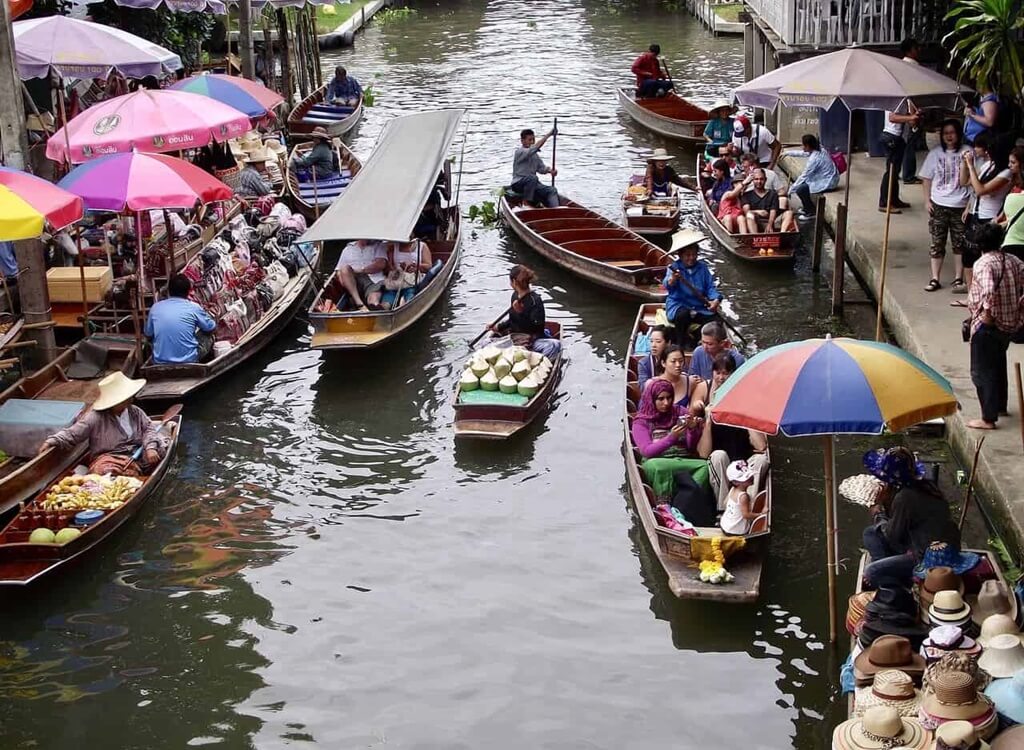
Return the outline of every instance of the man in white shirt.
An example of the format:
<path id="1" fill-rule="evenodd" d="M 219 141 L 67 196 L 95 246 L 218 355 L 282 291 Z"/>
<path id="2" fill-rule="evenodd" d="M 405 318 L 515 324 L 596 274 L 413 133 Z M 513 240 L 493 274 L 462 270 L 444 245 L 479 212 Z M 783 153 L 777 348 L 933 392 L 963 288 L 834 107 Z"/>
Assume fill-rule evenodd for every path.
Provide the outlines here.
<path id="1" fill-rule="evenodd" d="M 913 125 L 906 125 L 903 134 L 906 145 L 902 166 L 902 178 L 905 185 L 918 184 L 922 181 L 917 175 L 917 165 L 916 152 L 924 147 L 924 131 Z M 906 38 L 901 43 L 902 62 L 919 65 L 920 46 L 917 40 L 913 38 Z M 917 113 L 917 108 L 910 102 L 910 114 Z"/>
<path id="2" fill-rule="evenodd" d="M 887 151 L 887 164 L 880 183 L 879 211 L 885 212 L 890 199 L 889 194 L 890 183 L 892 190 L 891 201 L 892 213 L 901 213 L 901 209 L 911 206 L 900 199 L 898 172 L 902 169 L 906 146 L 906 142 L 903 137 L 904 127 L 916 126 L 920 119 L 918 114 L 902 114 L 894 112 L 886 111 L 883 129 L 879 140 Z M 890 171 L 894 173 L 890 182 Z"/>
<path id="3" fill-rule="evenodd" d="M 769 170 L 773 170 L 782 151 L 782 145 L 770 130 L 761 124 L 752 124 L 746 115 L 740 115 L 734 119 L 733 128 L 734 132 L 731 144 L 737 151 L 737 156 L 746 153 L 753 153 L 757 156 L 758 164 Z"/>
<path id="4" fill-rule="evenodd" d="M 387 243 L 361 239 L 347 244 L 342 251 L 335 268 L 335 274 L 339 282 L 352 298 L 353 305 L 361 312 L 382 309 L 380 304 L 387 265 Z"/>

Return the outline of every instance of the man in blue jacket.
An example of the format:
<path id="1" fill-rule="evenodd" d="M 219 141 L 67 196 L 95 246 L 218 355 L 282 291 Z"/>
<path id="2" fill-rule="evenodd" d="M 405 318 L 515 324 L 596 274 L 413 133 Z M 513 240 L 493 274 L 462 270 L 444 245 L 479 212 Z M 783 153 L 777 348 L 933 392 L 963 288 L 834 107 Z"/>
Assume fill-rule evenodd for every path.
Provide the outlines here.
<path id="1" fill-rule="evenodd" d="M 718 318 L 721 297 L 709 267 L 705 262 L 697 260 L 697 247 L 691 246 L 681 250 L 679 259 L 668 266 L 663 283 L 667 291 L 666 314 L 674 326 L 676 343 L 685 350 L 694 350 L 699 342 L 699 332 L 702 325 Z"/>

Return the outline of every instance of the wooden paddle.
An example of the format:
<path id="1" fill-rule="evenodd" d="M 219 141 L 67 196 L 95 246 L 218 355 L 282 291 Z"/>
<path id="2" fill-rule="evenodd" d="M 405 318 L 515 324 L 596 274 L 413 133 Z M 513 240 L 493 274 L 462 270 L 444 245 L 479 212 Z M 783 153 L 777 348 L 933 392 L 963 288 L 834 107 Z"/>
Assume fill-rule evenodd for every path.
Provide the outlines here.
<path id="1" fill-rule="evenodd" d="M 478 335 L 478 336 L 469 342 L 469 347 L 472 348 L 486 335 L 490 333 L 492 328 L 502 322 L 511 312 L 511 306 L 507 309 Z"/>
<path id="2" fill-rule="evenodd" d="M 552 155 L 551 168 L 553 172 L 556 167 L 557 133 L 557 116 L 554 120 L 552 132 Z M 552 171 L 551 180 L 551 184 L 553 188 L 555 184 L 555 175 Z"/>
<path id="3" fill-rule="evenodd" d="M 157 431 L 158 432 L 162 431 L 171 421 L 180 414 L 183 408 L 183 404 L 179 403 L 171 406 L 165 411 L 161 418 L 161 424 Z M 135 462 L 142 456 L 144 449 L 144 445 L 141 445 L 134 450 L 130 457 L 131 461 Z"/>
<path id="4" fill-rule="evenodd" d="M 716 316 L 721 320 L 723 324 L 739 341 L 742 346 L 749 350 L 749 344 L 731 322 L 726 318 L 724 314 L 716 312 Z M 706 306 L 710 307 L 710 300 L 681 274 L 678 279 Z"/>
<path id="5" fill-rule="evenodd" d="M 973 488 L 976 476 L 980 453 L 986 436 L 982 435 L 977 444 L 973 459 L 971 471 L 965 495 L 964 503 L 961 512 L 958 523 L 958 529 L 962 529 L 973 493 Z"/>
<path id="6" fill-rule="evenodd" d="M 664 69 L 669 81 L 674 89 L 674 82 L 670 71 L 667 62 L 664 57 L 659 57 L 659 60 Z"/>

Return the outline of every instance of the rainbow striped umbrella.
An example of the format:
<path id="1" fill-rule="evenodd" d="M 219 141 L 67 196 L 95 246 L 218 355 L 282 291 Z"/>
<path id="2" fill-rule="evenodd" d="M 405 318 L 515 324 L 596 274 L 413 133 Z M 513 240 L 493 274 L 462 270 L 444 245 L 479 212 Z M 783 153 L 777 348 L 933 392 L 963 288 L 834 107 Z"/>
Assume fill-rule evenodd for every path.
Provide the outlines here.
<path id="1" fill-rule="evenodd" d="M 244 113 L 252 118 L 264 117 L 285 101 L 282 96 L 259 83 L 237 76 L 229 76 L 221 74 L 202 74 L 186 78 L 174 84 L 171 89 L 202 95 L 216 100 Z"/>
<path id="2" fill-rule="evenodd" d="M 923 421 L 953 413 L 958 406 L 951 386 L 942 375 L 904 351 L 888 344 L 844 338 L 827 337 L 779 345 L 763 351 L 741 366 L 718 391 L 711 406 L 711 417 L 716 423 L 748 428 L 774 435 L 780 432 L 789 437 L 838 434 L 880 434 L 883 430 L 898 431 Z"/>
<path id="3" fill-rule="evenodd" d="M 81 219 L 83 212 L 83 203 L 81 198 L 45 180 L 22 171 L 0 166 L 0 241 L 14 241 L 40 237 L 47 222 L 52 229 L 61 229 Z"/>

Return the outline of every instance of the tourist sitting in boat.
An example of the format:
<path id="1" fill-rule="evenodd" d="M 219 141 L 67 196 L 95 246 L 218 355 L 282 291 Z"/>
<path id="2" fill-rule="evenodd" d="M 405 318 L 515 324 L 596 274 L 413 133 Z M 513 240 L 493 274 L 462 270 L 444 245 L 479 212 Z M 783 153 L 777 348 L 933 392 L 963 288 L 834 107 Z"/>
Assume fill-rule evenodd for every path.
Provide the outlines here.
<path id="1" fill-rule="evenodd" d="M 658 148 L 647 159 L 648 163 L 645 178 L 645 185 L 650 195 L 657 196 L 667 196 L 672 195 L 673 191 L 672 185 L 685 186 L 684 182 L 668 162 L 676 157 L 667 154 L 666 148 Z"/>
<path id="2" fill-rule="evenodd" d="M 266 171 L 266 162 L 272 158 L 266 150 L 260 149 L 247 154 L 243 161 L 243 168 L 239 174 L 239 185 L 235 192 L 240 196 L 248 198 L 256 198 L 272 194 L 274 191 Z"/>
<path id="3" fill-rule="evenodd" d="M 555 187 L 542 185 L 536 174 L 549 174 L 557 177 L 557 169 L 546 166 L 538 153 L 551 136 L 557 132 L 553 129 L 536 141 L 533 129 L 523 129 L 521 133 L 521 145 L 515 149 L 513 160 L 513 180 L 509 189 L 522 196 L 524 202 L 553 207 L 559 207 L 559 196 Z"/>
<path id="4" fill-rule="evenodd" d="M 717 318 L 721 297 L 709 267 L 704 261 L 697 260 L 697 246 L 690 246 L 681 250 L 679 257 L 667 268 L 663 283 L 667 291 L 666 314 L 674 327 L 676 343 L 682 348 L 691 350 L 697 347 L 698 336 L 691 326 L 700 326 Z"/>
<path id="5" fill-rule="evenodd" d="M 385 274 L 389 267 L 388 250 L 385 243 L 361 239 L 350 243 L 343 248 L 335 268 L 335 275 L 341 285 L 350 296 L 352 304 L 357 311 L 381 310 L 381 299 L 384 288 Z"/>
<path id="6" fill-rule="evenodd" d="M 201 306 L 188 299 L 192 289 L 192 284 L 189 278 L 183 274 L 174 274 L 169 280 L 167 286 L 168 297 L 155 303 L 149 312 L 144 331 L 145 335 L 153 344 L 153 364 L 175 364 L 204 362 L 212 351 L 214 340 L 213 333 L 217 325 Z"/>
<path id="7" fill-rule="evenodd" d="M 726 230 L 731 233 L 746 232 L 746 219 L 739 200 L 744 190 L 742 179 L 734 181 L 729 163 L 724 157 L 715 161 L 712 167 L 713 184 L 706 192 L 710 207 L 716 212 L 716 216 Z"/>
<path id="8" fill-rule="evenodd" d="M 738 460 L 729 464 L 726 471 L 726 475 L 729 487 L 725 507 L 720 520 L 720 527 L 725 534 L 736 536 L 742 536 L 748 534 L 753 521 L 759 516 L 752 511 L 753 502 L 750 489 L 753 484 L 756 475 L 754 470 L 743 460 Z"/>
<path id="9" fill-rule="evenodd" d="M 353 107 L 357 105 L 363 92 L 360 84 L 354 77 L 348 76 L 347 71 L 342 65 L 335 68 L 335 76 L 328 84 L 325 94 L 325 99 L 328 103 Z"/>
<path id="10" fill-rule="evenodd" d="M 740 201 L 745 219 L 745 233 L 784 231 L 797 231 L 796 223 L 791 211 L 781 209 L 777 193 L 767 188 L 766 170 L 758 167 L 751 177 L 752 187 L 741 195 Z"/>
<path id="11" fill-rule="evenodd" d="M 744 355 L 734 348 L 728 338 L 725 326 L 720 320 L 712 320 L 702 326 L 700 333 L 700 345 L 693 350 L 689 368 L 689 374 L 697 376 L 706 381 L 711 381 L 713 374 L 713 363 L 718 355 L 724 353 L 733 361 L 735 370 L 746 361 Z"/>
<path id="12" fill-rule="evenodd" d="M 402 304 L 413 295 L 421 280 L 430 269 L 432 265 L 432 258 L 429 246 L 426 242 L 417 239 L 407 243 L 395 243 L 388 251 L 388 265 L 389 271 L 384 283 L 386 289 L 400 293 L 396 301 L 396 307 Z"/>
<path id="13" fill-rule="evenodd" d="M 737 154 L 753 153 L 757 159 L 758 164 L 770 170 L 774 169 L 782 152 L 782 144 L 768 128 L 761 124 L 752 124 L 746 115 L 740 115 L 734 119 L 731 145 Z"/>
<path id="14" fill-rule="evenodd" d="M 704 136 L 706 143 L 706 155 L 717 158 L 720 154 L 722 147 L 730 144 L 734 132 L 732 115 L 735 111 L 735 107 L 727 100 L 723 99 L 716 102 L 709 110 L 709 120 L 704 130 Z"/>
<path id="15" fill-rule="evenodd" d="M 429 239 L 442 239 L 447 229 L 447 219 L 444 208 L 446 202 L 450 200 L 450 192 L 447 177 L 443 171 L 439 175 L 434 187 L 431 191 L 413 230 L 413 236 Z"/>
<path id="16" fill-rule="evenodd" d="M 699 377 L 688 374 L 685 370 L 685 355 L 679 347 L 674 345 L 669 345 L 664 348 L 660 356 L 663 372 L 658 378 L 672 384 L 675 395 L 675 405 L 682 408 L 687 408 L 696 413 L 702 412 L 708 397 L 708 387 L 707 382 Z"/>
<path id="17" fill-rule="evenodd" d="M 838 186 L 839 172 L 829 153 L 821 146 L 817 137 L 812 134 L 805 134 L 802 138 L 802 150 L 787 151 L 786 155 L 808 157 L 803 171 L 791 185 L 789 192 L 798 196 L 803 206 L 803 214 L 805 218 L 813 218 L 816 214 L 816 208 L 811 197 L 812 193 L 816 194 L 833 190 Z"/>
<path id="18" fill-rule="evenodd" d="M 632 65 L 631 70 L 636 77 L 636 97 L 641 98 L 664 96 L 666 92 L 674 88 L 674 84 L 665 73 L 660 61 L 661 46 L 657 44 L 651 44 L 648 51 L 638 56 Z"/>
<path id="19" fill-rule="evenodd" d="M 294 156 L 291 164 L 292 168 L 298 170 L 311 170 L 319 180 L 338 171 L 335 164 L 335 153 L 330 143 L 330 136 L 324 128 L 318 126 L 311 131 L 310 135 L 315 141 L 313 148 L 308 151 L 305 156 Z"/>
<path id="20" fill-rule="evenodd" d="M 545 356 L 554 363 L 561 349 L 561 342 L 549 336 L 545 327 L 545 312 L 543 302 L 538 293 L 530 288 L 537 275 L 526 265 L 515 265 L 510 269 L 509 276 L 513 291 L 507 320 L 490 328 L 493 332 L 501 336 L 510 335 L 515 345 L 527 347 Z"/>
<path id="21" fill-rule="evenodd" d="M 99 395 L 89 410 L 70 426 L 51 435 L 40 445 L 39 454 L 52 447 L 65 453 L 84 441 L 88 443 L 89 473 L 137 476 L 148 473 L 160 462 L 168 447 L 168 438 L 161 433 L 143 410 L 133 404 L 134 397 L 146 384 L 146 379 L 129 379 L 119 370 L 98 381 Z"/>
<path id="22" fill-rule="evenodd" d="M 765 184 L 766 189 L 775 192 L 779 198 L 779 206 L 781 211 L 789 210 L 788 191 L 788 185 L 783 177 L 776 171 L 772 169 L 764 169 L 766 179 Z M 755 171 L 763 168 L 759 165 L 756 154 L 745 153 L 740 156 L 740 172 L 747 184 L 745 189 L 749 190 L 753 184 L 753 176 Z"/>
<path id="23" fill-rule="evenodd" d="M 711 420 L 698 445 L 698 455 L 708 460 L 711 487 L 716 496 L 717 509 L 724 510 L 730 487 L 726 474 L 727 467 L 733 462 L 742 460 L 756 473 L 750 492 L 755 499 L 766 479 L 769 467 L 767 452 L 767 437 L 762 432 L 718 424 Z M 713 399 L 715 394 L 737 368 L 736 360 L 729 354 L 735 350 L 727 349 L 719 352 L 713 360 L 710 392 L 708 398 Z"/>
<path id="24" fill-rule="evenodd" d="M 640 359 L 637 366 L 638 383 L 641 393 L 648 380 L 661 375 L 664 371 L 661 360 L 662 355 L 669 343 L 666 329 L 662 326 L 653 326 L 648 335 L 650 350 L 649 354 Z"/>
<path id="25" fill-rule="evenodd" d="M 951 517 L 949 505 L 936 484 L 926 477 L 926 469 L 906 447 L 899 446 L 871 451 L 864 455 L 863 463 L 868 472 L 880 481 L 869 509 L 873 523 L 863 531 L 863 546 L 872 559 L 865 571 L 865 578 L 873 586 L 883 579 L 900 581 L 909 587 L 915 566 L 919 564 L 932 542 L 942 542 L 959 552 L 961 539 L 959 529 Z"/>
<path id="26" fill-rule="evenodd" d="M 658 499 L 671 498 L 675 493 L 675 471 L 688 471 L 698 483 L 705 487 L 709 486 L 707 462 L 696 457 L 696 448 L 704 429 L 703 415 L 675 404 L 672 385 L 667 381 L 657 378 L 649 381 L 643 391 L 637 411 L 633 418 L 631 433 L 634 444 L 642 457 L 641 469 Z"/>

